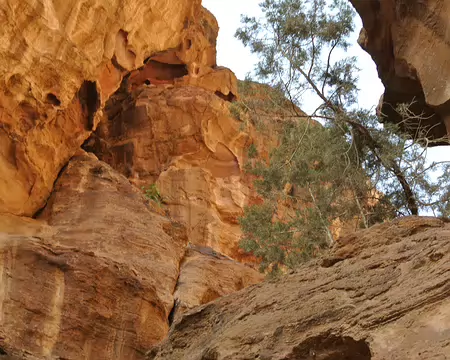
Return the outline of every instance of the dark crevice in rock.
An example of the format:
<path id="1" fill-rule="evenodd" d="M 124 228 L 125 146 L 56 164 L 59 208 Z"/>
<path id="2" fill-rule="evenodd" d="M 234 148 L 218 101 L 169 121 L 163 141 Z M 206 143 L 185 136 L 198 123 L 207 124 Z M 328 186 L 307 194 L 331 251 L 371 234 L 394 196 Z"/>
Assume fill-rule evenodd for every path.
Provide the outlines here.
<path id="1" fill-rule="evenodd" d="M 117 69 L 122 72 L 126 72 L 127 70 L 124 68 L 118 63 L 116 55 L 113 55 L 112 59 L 111 60 L 112 65 Z"/>
<path id="2" fill-rule="evenodd" d="M 178 79 L 188 75 L 188 70 L 186 64 L 171 63 L 167 63 L 151 59 L 146 61 L 145 65 L 139 69 L 131 73 L 130 77 L 127 83 L 132 89 L 137 87 L 145 83 L 148 84 L 163 84 L 167 83 L 168 84 L 173 83 L 175 79 Z"/>
<path id="3" fill-rule="evenodd" d="M 170 222 L 171 225 L 170 230 L 167 226 L 162 228 L 169 236 L 174 237 L 179 237 L 181 236 L 187 238 L 187 231 L 186 227 L 178 223 L 174 222 Z M 189 244 L 187 244 L 183 255 L 178 264 L 178 274 L 172 294 L 174 296 L 178 288 L 181 274 L 182 267 L 186 259 L 189 249 Z M 174 298 L 173 306 L 168 316 L 168 320 L 169 328 L 173 324 L 175 319 L 180 302 L 178 298 Z M 177 228 L 174 232 L 173 227 Z"/>
<path id="4" fill-rule="evenodd" d="M 324 258 L 321 263 L 321 267 L 328 268 L 333 266 L 336 264 L 345 260 L 345 258 L 337 257 L 333 257 L 329 258 Z"/>
<path id="5" fill-rule="evenodd" d="M 215 94 L 217 96 L 224 100 L 229 102 L 233 102 L 236 98 L 236 96 L 232 93 L 230 92 L 226 95 L 219 91 L 216 91 Z"/>
<path id="6" fill-rule="evenodd" d="M 61 105 L 61 102 L 56 95 L 52 93 L 48 93 L 46 97 L 46 102 L 52 105 L 57 106 L 57 107 Z"/>
<path id="7" fill-rule="evenodd" d="M 367 343 L 363 340 L 358 341 L 348 336 L 323 335 L 307 339 L 297 346 L 294 349 L 284 360 L 294 360 L 298 359 L 311 360 L 319 359 L 324 360 L 371 360 L 371 352 Z"/>
<path id="8" fill-rule="evenodd" d="M 127 110 L 134 101 L 133 96 L 128 92 L 127 85 L 130 73 L 126 73 L 117 91 L 109 97 L 104 106 L 105 122 L 101 122 L 97 128 L 83 144 L 81 149 L 94 154 L 101 160 L 112 166 L 121 173 L 125 174 L 128 168 L 134 166 L 127 161 L 133 157 L 134 146 L 132 142 L 123 144 L 117 147 L 111 148 L 110 144 L 104 140 L 104 132 L 119 136 L 126 133 L 126 129 L 133 126 L 134 113 Z M 117 164 L 123 165 L 118 168 Z"/>
<path id="9" fill-rule="evenodd" d="M 70 159 L 61 169 L 58 174 L 53 184 L 52 189 L 43 206 L 34 213 L 32 217 L 33 219 L 37 219 L 45 217 L 44 212 L 47 207 L 52 196 L 55 191 L 56 187 L 56 184 L 66 169 L 70 161 Z"/>
<path id="10" fill-rule="evenodd" d="M 85 115 L 86 119 L 85 129 L 89 131 L 93 130 L 94 125 L 94 121 L 95 115 L 101 104 L 100 100 L 100 96 L 98 91 L 96 82 L 90 81 L 84 81 L 78 93 L 78 98 L 82 107 L 83 114 Z"/>
<path id="11" fill-rule="evenodd" d="M 86 152 L 95 154 L 98 158 L 101 154 L 107 154 L 109 146 L 108 143 L 94 132 L 89 138 L 85 140 L 81 147 Z"/>
<path id="12" fill-rule="evenodd" d="M 168 317 L 168 321 L 169 327 L 173 324 L 179 303 L 179 301 L 178 299 L 174 299 L 174 303 L 172 308 L 170 312 Z"/>

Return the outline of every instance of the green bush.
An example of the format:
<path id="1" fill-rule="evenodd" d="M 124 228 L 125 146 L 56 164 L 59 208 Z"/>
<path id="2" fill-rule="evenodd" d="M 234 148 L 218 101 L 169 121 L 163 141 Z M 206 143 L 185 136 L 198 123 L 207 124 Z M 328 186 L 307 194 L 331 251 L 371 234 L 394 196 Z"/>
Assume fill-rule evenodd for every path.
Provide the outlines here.
<path id="1" fill-rule="evenodd" d="M 162 204 L 162 197 L 158 188 L 156 184 L 152 184 L 148 186 L 143 186 L 142 189 L 144 191 L 144 195 L 147 199 L 152 201 L 160 205 Z"/>

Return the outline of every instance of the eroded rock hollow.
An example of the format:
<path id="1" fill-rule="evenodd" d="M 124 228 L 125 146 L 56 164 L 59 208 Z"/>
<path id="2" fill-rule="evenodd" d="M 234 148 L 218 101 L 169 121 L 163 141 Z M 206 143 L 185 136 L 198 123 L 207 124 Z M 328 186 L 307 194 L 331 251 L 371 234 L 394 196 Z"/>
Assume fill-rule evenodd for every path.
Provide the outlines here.
<path id="1" fill-rule="evenodd" d="M 450 12 L 450 2 L 445 0 L 412 1 L 400 0 L 350 0 L 362 18 L 364 28 L 360 33 L 359 43 L 372 57 L 377 66 L 379 76 L 385 87 L 385 91 L 382 101 L 381 111 L 389 121 L 398 122 L 402 120 L 395 110 L 396 106 L 401 103 L 411 104 L 410 109 L 414 117 L 404 129 L 414 135 L 418 126 L 423 128 L 429 140 L 437 140 L 447 136 L 450 132 L 450 88 L 447 81 L 450 76 L 450 66 L 448 60 L 450 56 L 448 16 Z M 442 141 L 430 142 L 431 146 L 446 143 Z"/>

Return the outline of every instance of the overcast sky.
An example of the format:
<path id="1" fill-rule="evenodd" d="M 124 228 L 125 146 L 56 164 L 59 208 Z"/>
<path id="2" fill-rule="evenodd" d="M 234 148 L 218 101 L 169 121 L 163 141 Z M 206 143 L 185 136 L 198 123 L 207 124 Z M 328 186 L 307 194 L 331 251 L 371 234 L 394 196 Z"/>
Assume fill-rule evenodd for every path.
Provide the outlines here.
<path id="1" fill-rule="evenodd" d="M 229 68 L 236 74 L 239 79 L 243 79 L 247 73 L 252 71 L 257 59 L 243 46 L 241 42 L 234 38 L 234 34 L 236 30 L 240 25 L 240 14 L 255 16 L 261 13 L 258 5 L 262 0 L 203 0 L 203 5 L 215 15 L 219 23 L 220 29 L 217 47 L 218 55 L 218 64 Z M 359 97 L 359 106 L 366 108 L 375 107 L 378 103 L 380 97 L 384 90 L 383 86 L 377 75 L 376 67 L 371 58 L 366 52 L 361 49 L 357 43 L 357 39 L 361 26 L 361 21 L 358 16 L 356 20 L 356 31 L 353 37 L 354 46 L 346 53 L 350 56 L 356 56 L 358 65 L 360 69 L 358 86 L 360 90 Z M 440 161 L 445 160 L 450 161 L 450 147 L 431 148 L 428 152 L 428 159 Z M 302 105 L 302 109 L 307 112 L 311 112 L 315 108 L 314 104 L 308 104 L 307 98 Z"/>

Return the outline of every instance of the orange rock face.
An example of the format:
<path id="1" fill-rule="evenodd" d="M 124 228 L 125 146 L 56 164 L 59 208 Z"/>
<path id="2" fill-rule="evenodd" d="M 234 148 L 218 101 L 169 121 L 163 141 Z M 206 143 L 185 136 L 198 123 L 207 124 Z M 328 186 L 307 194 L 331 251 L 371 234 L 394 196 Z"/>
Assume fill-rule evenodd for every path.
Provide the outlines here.
<path id="1" fill-rule="evenodd" d="M 182 299 L 186 308 L 213 300 L 213 296 L 193 297 L 186 289 L 196 289 L 197 295 L 213 292 L 217 296 L 221 296 L 263 279 L 255 270 L 219 257 L 203 257 L 184 252 L 188 241 L 185 227 L 153 212 L 141 192 L 124 177 L 92 155 L 83 154 L 73 158 L 59 176 L 47 205 L 36 220 L 6 215 L 0 215 L 0 352 L 22 359 L 44 359 L 53 358 L 107 360 L 111 359 L 124 360 L 143 359 L 146 350 L 163 339 L 168 331 L 175 299 Z M 221 272 L 228 275 L 221 278 Z"/>
<path id="2" fill-rule="evenodd" d="M 6 353 L 18 355 L 24 350 L 39 358 L 55 357 L 79 359 L 141 359 L 143 350 L 162 339 L 168 331 L 168 316 L 173 306 L 173 294 L 178 277 L 179 267 L 187 240 L 182 228 L 149 211 L 142 196 L 125 178 L 91 156 L 84 155 L 74 158 L 60 176 L 46 208 L 36 221 L 2 216 L 0 223 L 1 295 L 0 330 L 1 346 Z"/>
<path id="3" fill-rule="evenodd" d="M 45 204 L 58 173 L 96 126 L 106 100 L 120 85 L 123 75 L 143 65 L 145 60 L 170 49 L 174 49 L 178 58 L 185 66 L 188 72 L 201 73 L 202 69 L 215 65 L 215 36 L 217 32 L 217 24 L 211 14 L 201 7 L 201 0 L 154 0 L 142 2 L 130 0 L 120 2 L 98 0 L 88 4 L 78 0 L 51 1 L 33 0 L 18 1 L 9 0 L 0 3 L 0 19 L 3 29 L 1 36 L 0 56 L 0 212 L 31 216 Z"/>
<path id="4" fill-rule="evenodd" d="M 172 217 L 187 224 L 191 242 L 209 246 L 236 258 L 244 259 L 237 246 L 240 234 L 237 219 L 248 199 L 252 182 L 241 173 L 252 134 L 241 131 L 242 123 L 230 116 L 228 106 L 237 95 L 237 79 L 230 70 L 216 66 L 216 43 L 218 25 L 213 15 L 202 7 L 199 0 L 148 2 L 144 4 L 129 0 L 120 5 L 113 2 L 101 3 L 87 7 L 78 1 L 54 2 L 48 6 L 40 0 L 19 3 L 12 0 L 0 6 L 0 16 L 6 29 L 0 50 L 0 57 L 4 59 L 0 65 L 0 213 L 31 216 L 45 206 L 59 172 L 103 120 L 97 133 L 84 147 L 94 140 L 97 155 L 132 180 L 139 187 L 157 181 Z"/>
<path id="5" fill-rule="evenodd" d="M 0 356 L 34 359 L 143 359 L 145 350 L 166 337 L 172 316 L 183 309 L 173 307 L 176 299 L 183 302 L 184 310 L 262 280 L 261 275 L 254 270 L 223 257 L 207 257 L 185 250 L 189 240 L 238 257 L 239 228 L 236 220 L 246 202 L 249 188 L 240 180 L 248 136 L 240 130 L 241 123 L 229 116 L 228 105 L 237 95 L 237 81 L 232 71 L 216 66 L 217 21 L 197 0 L 127 1 L 120 2 L 95 0 L 88 4 L 82 1 L 8 0 L 0 5 L 0 18 L 4 27 L 0 49 Z M 139 187 L 156 182 L 166 203 L 164 209 L 146 199 Z M 113 167 L 80 150 L 81 144 L 92 149 Z M 196 287 L 199 297 L 192 296 L 187 290 Z M 228 277 L 220 278 L 219 272 L 228 273 Z M 204 274 L 212 280 L 205 283 Z"/>
<path id="6" fill-rule="evenodd" d="M 186 224 L 191 243 L 209 246 L 222 253 L 239 258 L 238 245 L 240 234 L 237 218 L 241 215 L 250 191 L 248 184 L 242 181 L 242 169 L 250 136 L 240 130 L 241 122 L 231 117 L 228 110 L 228 103 L 209 91 L 198 87 L 182 85 L 150 86 L 143 85 L 131 93 L 119 93 L 111 99 L 106 108 L 107 118 L 100 126 L 95 136 L 87 143 L 97 155 L 129 178 L 139 187 L 149 185 L 156 181 L 164 202 L 173 218 Z"/>
<path id="7" fill-rule="evenodd" d="M 130 179 L 137 187 L 145 187 L 155 183 L 161 194 L 164 206 L 173 218 L 186 225 L 190 243 L 210 247 L 217 251 L 241 262 L 256 263 L 256 259 L 239 249 L 241 231 L 238 221 L 245 207 L 261 201 L 253 187 L 254 177 L 245 172 L 250 145 L 254 145 L 260 158 L 268 159 L 270 150 L 277 146 L 279 129 L 293 116 L 292 106 L 285 98 L 279 99 L 280 94 L 267 86 L 254 83 L 241 82 L 240 104 L 227 101 L 237 93 L 237 81 L 232 72 L 224 68 L 212 68 L 202 76 L 187 75 L 167 83 L 154 83 L 153 78 L 148 79 L 149 73 L 166 70 L 168 75 L 173 68 L 160 66 L 154 68 L 145 67 L 134 72 L 134 78 L 128 78 L 106 104 L 104 117 L 95 133 L 86 143 L 84 148 L 92 152 Z M 251 111 L 234 111 L 240 106 Z M 305 115 L 300 109 L 295 110 L 301 115 Z M 145 78 L 149 80 L 147 84 L 141 80 Z M 280 217 L 287 213 L 281 210 Z"/>

